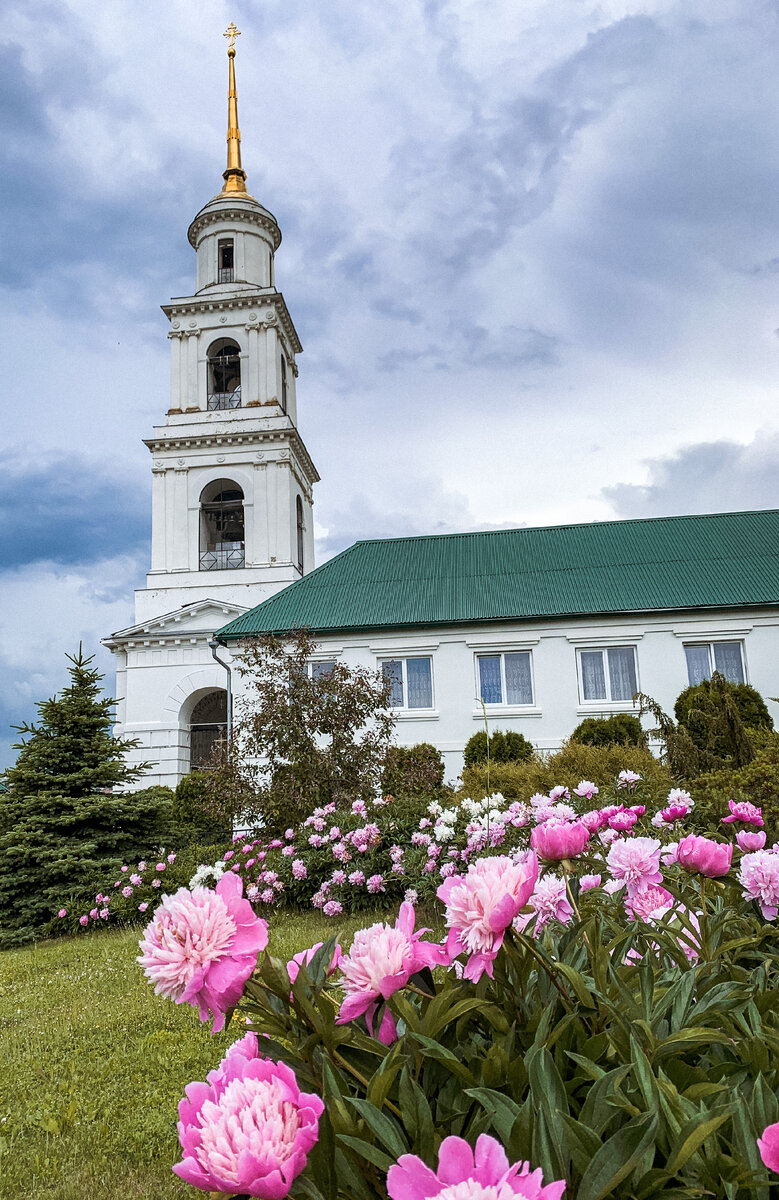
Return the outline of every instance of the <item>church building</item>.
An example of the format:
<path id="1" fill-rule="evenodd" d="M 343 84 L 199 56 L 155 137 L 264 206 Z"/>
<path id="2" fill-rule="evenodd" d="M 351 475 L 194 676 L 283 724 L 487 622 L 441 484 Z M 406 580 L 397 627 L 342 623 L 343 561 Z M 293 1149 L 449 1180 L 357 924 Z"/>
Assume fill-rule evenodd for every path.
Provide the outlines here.
<path id="1" fill-rule="evenodd" d="M 225 731 L 232 685 L 240 692 L 240 676 L 229 667 L 245 638 L 309 627 L 320 639 L 312 670 L 325 671 L 335 660 L 380 671 L 390 683 L 400 745 L 431 741 L 442 753 L 449 781 L 460 773 L 465 742 L 489 720 L 491 728 L 516 730 L 542 750 L 556 749 L 584 717 L 634 711 L 633 694 L 643 690 L 670 712 L 678 692 L 718 671 L 734 682 L 750 682 L 768 700 L 779 686 L 779 510 L 675 517 L 359 542 L 314 571 L 311 492 L 318 476 L 297 428 L 296 393 L 298 338 L 274 276 L 274 256 L 282 237 L 274 217 L 248 193 L 241 163 L 234 64 L 234 28 L 230 26 L 228 164 L 222 189 L 197 215 L 188 229 L 197 269 L 194 293 L 163 308 L 171 324 L 171 407 L 148 444 L 153 463 L 152 556 L 146 587 L 136 593 L 135 624 L 104 641 L 117 655 L 118 734 L 140 740 L 132 760 L 154 763 L 142 784 L 169 784 L 208 761 L 214 742 Z"/>

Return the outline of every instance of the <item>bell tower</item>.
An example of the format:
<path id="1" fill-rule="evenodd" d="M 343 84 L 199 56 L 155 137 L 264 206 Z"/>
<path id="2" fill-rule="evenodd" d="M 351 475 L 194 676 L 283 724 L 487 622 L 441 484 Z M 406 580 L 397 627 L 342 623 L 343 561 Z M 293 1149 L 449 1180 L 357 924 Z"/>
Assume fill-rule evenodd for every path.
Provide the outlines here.
<path id="1" fill-rule="evenodd" d="M 235 69 L 235 25 L 229 26 L 227 163 L 222 190 L 199 211 L 189 227 L 188 238 L 197 256 L 194 294 L 173 299 L 163 310 L 170 321 L 171 365 L 170 405 L 164 422 L 146 443 L 153 457 L 152 553 L 146 588 L 136 594 L 136 620 L 143 620 L 207 596 L 223 598 L 248 609 L 305 574 L 313 567 L 312 488 L 319 477 L 297 429 L 297 357 L 302 348 L 282 294 L 275 287 L 274 257 L 282 238 L 275 217 L 248 192 L 242 164 Z"/>
<path id="2" fill-rule="evenodd" d="M 302 348 L 282 294 L 275 287 L 274 257 L 282 238 L 275 217 L 248 192 L 242 164 L 235 71 L 235 25 L 229 26 L 227 163 L 221 190 L 196 215 L 187 232 L 197 260 L 193 294 L 172 299 L 163 309 L 170 323 L 171 370 L 170 403 L 165 419 L 145 443 L 152 455 L 152 548 L 146 587 L 135 592 L 135 624 L 103 640 L 116 656 L 117 734 L 139 740 L 130 762 L 153 764 L 137 787 L 157 783 L 173 786 L 192 769 L 208 765 L 215 746 L 224 735 L 230 712 L 229 652 L 220 658 L 210 640 L 217 629 L 313 569 L 312 489 L 319 477 L 297 428 L 297 357 Z"/>

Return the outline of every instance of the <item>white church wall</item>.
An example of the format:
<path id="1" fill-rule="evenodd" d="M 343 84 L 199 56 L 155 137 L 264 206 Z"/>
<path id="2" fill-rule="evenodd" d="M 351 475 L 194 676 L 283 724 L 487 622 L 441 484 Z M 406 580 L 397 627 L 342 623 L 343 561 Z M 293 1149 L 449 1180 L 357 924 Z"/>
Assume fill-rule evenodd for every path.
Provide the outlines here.
<path id="1" fill-rule="evenodd" d="M 638 689 L 651 695 L 670 713 L 678 693 L 689 684 L 684 644 L 731 640 L 742 644 L 746 678 L 766 699 L 775 719 L 779 724 L 779 705 L 769 699 L 779 680 L 779 613 L 767 609 L 747 615 L 735 609 L 729 612 L 698 612 L 681 615 L 654 614 L 633 618 L 589 617 L 560 622 L 522 623 L 391 633 L 343 633 L 320 639 L 317 658 L 337 657 L 349 666 L 379 669 L 382 659 L 430 656 L 432 663 L 432 705 L 426 709 L 399 709 L 395 740 L 400 746 L 431 741 L 443 755 L 449 782 L 461 774 L 463 748 L 468 739 L 483 726 L 483 711 L 479 699 L 477 655 L 523 650 L 530 651 L 534 688 L 532 705 L 487 705 L 489 728 L 519 731 L 541 750 L 554 751 L 584 718 L 636 712 L 631 701 L 587 701 L 582 698 L 577 652 L 617 646 L 634 647 Z M 242 693 L 240 679 L 236 685 L 236 697 Z M 652 727 L 651 718 L 644 718 L 644 727 Z"/>

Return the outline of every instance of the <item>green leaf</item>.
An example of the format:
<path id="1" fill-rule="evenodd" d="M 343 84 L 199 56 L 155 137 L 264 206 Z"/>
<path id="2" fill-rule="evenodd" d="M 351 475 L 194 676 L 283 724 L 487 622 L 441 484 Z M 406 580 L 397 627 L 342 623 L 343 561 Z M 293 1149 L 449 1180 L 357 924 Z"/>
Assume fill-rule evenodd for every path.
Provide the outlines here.
<path id="1" fill-rule="evenodd" d="M 366 1181 L 362 1172 L 357 1171 L 351 1159 L 341 1148 L 337 1147 L 335 1153 L 335 1169 L 342 1191 L 354 1200 L 375 1200 L 375 1194 Z"/>
<path id="2" fill-rule="evenodd" d="M 419 1033 L 409 1033 L 407 1037 L 407 1044 L 417 1045 L 426 1057 L 430 1058 L 442 1064 L 456 1077 L 470 1086 L 474 1086 L 476 1082 L 470 1070 L 450 1051 L 439 1043 Z"/>
<path id="3" fill-rule="evenodd" d="M 583 1176 L 575 1200 L 600 1200 L 614 1193 L 619 1184 L 630 1175 L 654 1140 L 658 1122 L 656 1114 L 645 1113 L 630 1121 L 598 1148 Z"/>
<path id="4" fill-rule="evenodd" d="M 380 1142 L 388 1149 L 395 1159 L 408 1152 L 408 1147 L 396 1123 L 367 1100 L 351 1097 L 348 1102 L 356 1108 L 360 1115 Z"/>
<path id="5" fill-rule="evenodd" d="M 671 1149 L 666 1167 L 669 1176 L 675 1175 L 686 1164 L 689 1159 L 712 1133 L 731 1118 L 731 1106 L 712 1117 L 707 1111 L 687 1122 L 682 1128 Z"/>
<path id="6" fill-rule="evenodd" d="M 572 1117 L 568 1114 L 562 1114 L 562 1120 L 567 1136 L 567 1145 L 575 1168 L 578 1174 L 583 1174 L 594 1155 L 602 1143 L 601 1137 L 580 1120 Z"/>
<path id="7" fill-rule="evenodd" d="M 555 966 L 557 971 L 563 974 L 573 989 L 578 1000 L 586 1009 L 596 1009 L 598 1005 L 597 1001 L 587 986 L 581 973 L 563 961 L 556 961 Z"/>
<path id="8" fill-rule="evenodd" d="M 340 1133 L 336 1135 L 339 1142 L 353 1150 L 364 1159 L 377 1167 L 383 1172 L 387 1172 L 395 1160 L 377 1147 L 360 1138 Z"/>
<path id="9" fill-rule="evenodd" d="M 631 1035 L 630 1044 L 633 1069 L 645 1106 L 649 1110 L 657 1106 L 657 1082 L 648 1059 L 639 1043 L 637 1038 Z"/>
<path id="10" fill-rule="evenodd" d="M 404 1122 L 412 1138 L 416 1152 L 426 1161 L 432 1157 L 435 1141 L 435 1132 L 433 1119 L 429 1103 L 423 1091 L 413 1079 L 408 1067 L 404 1065 L 399 1084 L 399 1106 L 403 1114 Z"/>
<path id="11" fill-rule="evenodd" d="M 508 1141 L 514 1124 L 521 1112 L 521 1107 L 508 1097 L 492 1089 L 478 1087 L 465 1090 L 465 1094 L 477 1101 L 489 1114 L 493 1127 L 504 1144 Z"/>

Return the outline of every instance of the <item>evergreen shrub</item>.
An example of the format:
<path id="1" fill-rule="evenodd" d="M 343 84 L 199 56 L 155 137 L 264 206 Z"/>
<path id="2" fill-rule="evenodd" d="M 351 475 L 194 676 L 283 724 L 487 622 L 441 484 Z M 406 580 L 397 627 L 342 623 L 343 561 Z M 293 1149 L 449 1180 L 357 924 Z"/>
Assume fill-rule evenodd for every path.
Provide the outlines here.
<path id="1" fill-rule="evenodd" d="M 779 839 L 779 734 L 772 732 L 767 737 L 763 736 L 758 743 L 760 747 L 753 761 L 740 768 L 726 768 L 704 774 L 690 783 L 688 789 L 695 803 L 690 822 L 698 829 L 719 827 L 722 831 L 721 819 L 729 813 L 728 800 L 747 801 L 761 808 L 768 847 Z"/>
<path id="2" fill-rule="evenodd" d="M 194 771 L 180 779 L 173 796 L 172 816 L 176 826 L 178 843 L 182 845 L 192 842 L 215 842 L 228 841 L 232 833 L 230 816 L 220 812 L 209 771 Z"/>
<path id="3" fill-rule="evenodd" d="M 773 723 L 764 700 L 754 688 L 745 684 L 733 684 L 716 674 L 713 678 L 682 690 L 675 703 L 674 712 L 678 724 L 684 726 L 689 737 L 702 756 L 702 762 L 711 769 L 725 766 L 730 762 L 739 767 L 750 759 L 750 729 L 772 730 Z M 748 746 L 743 745 L 745 734 Z"/>
<path id="4" fill-rule="evenodd" d="M 533 744 L 517 731 L 506 731 L 494 730 L 489 737 L 489 759 L 491 763 L 509 763 L 526 761 L 532 756 L 534 749 Z M 488 744 L 486 731 L 482 730 L 472 736 L 466 744 L 464 751 L 464 760 L 466 768 L 487 762 L 487 752 Z"/>
<path id="5" fill-rule="evenodd" d="M 431 743 L 419 743 L 410 747 L 392 746 L 387 751 L 381 784 L 383 793 L 397 796 L 433 793 L 442 786 L 444 777 L 444 763 L 440 753 Z"/>
<path id="6" fill-rule="evenodd" d="M 619 713 L 606 718 L 585 718 L 574 730 L 570 736 L 570 741 L 585 745 L 601 746 L 612 745 L 624 745 L 647 746 L 647 736 L 642 727 L 639 718 L 627 713 Z"/>

